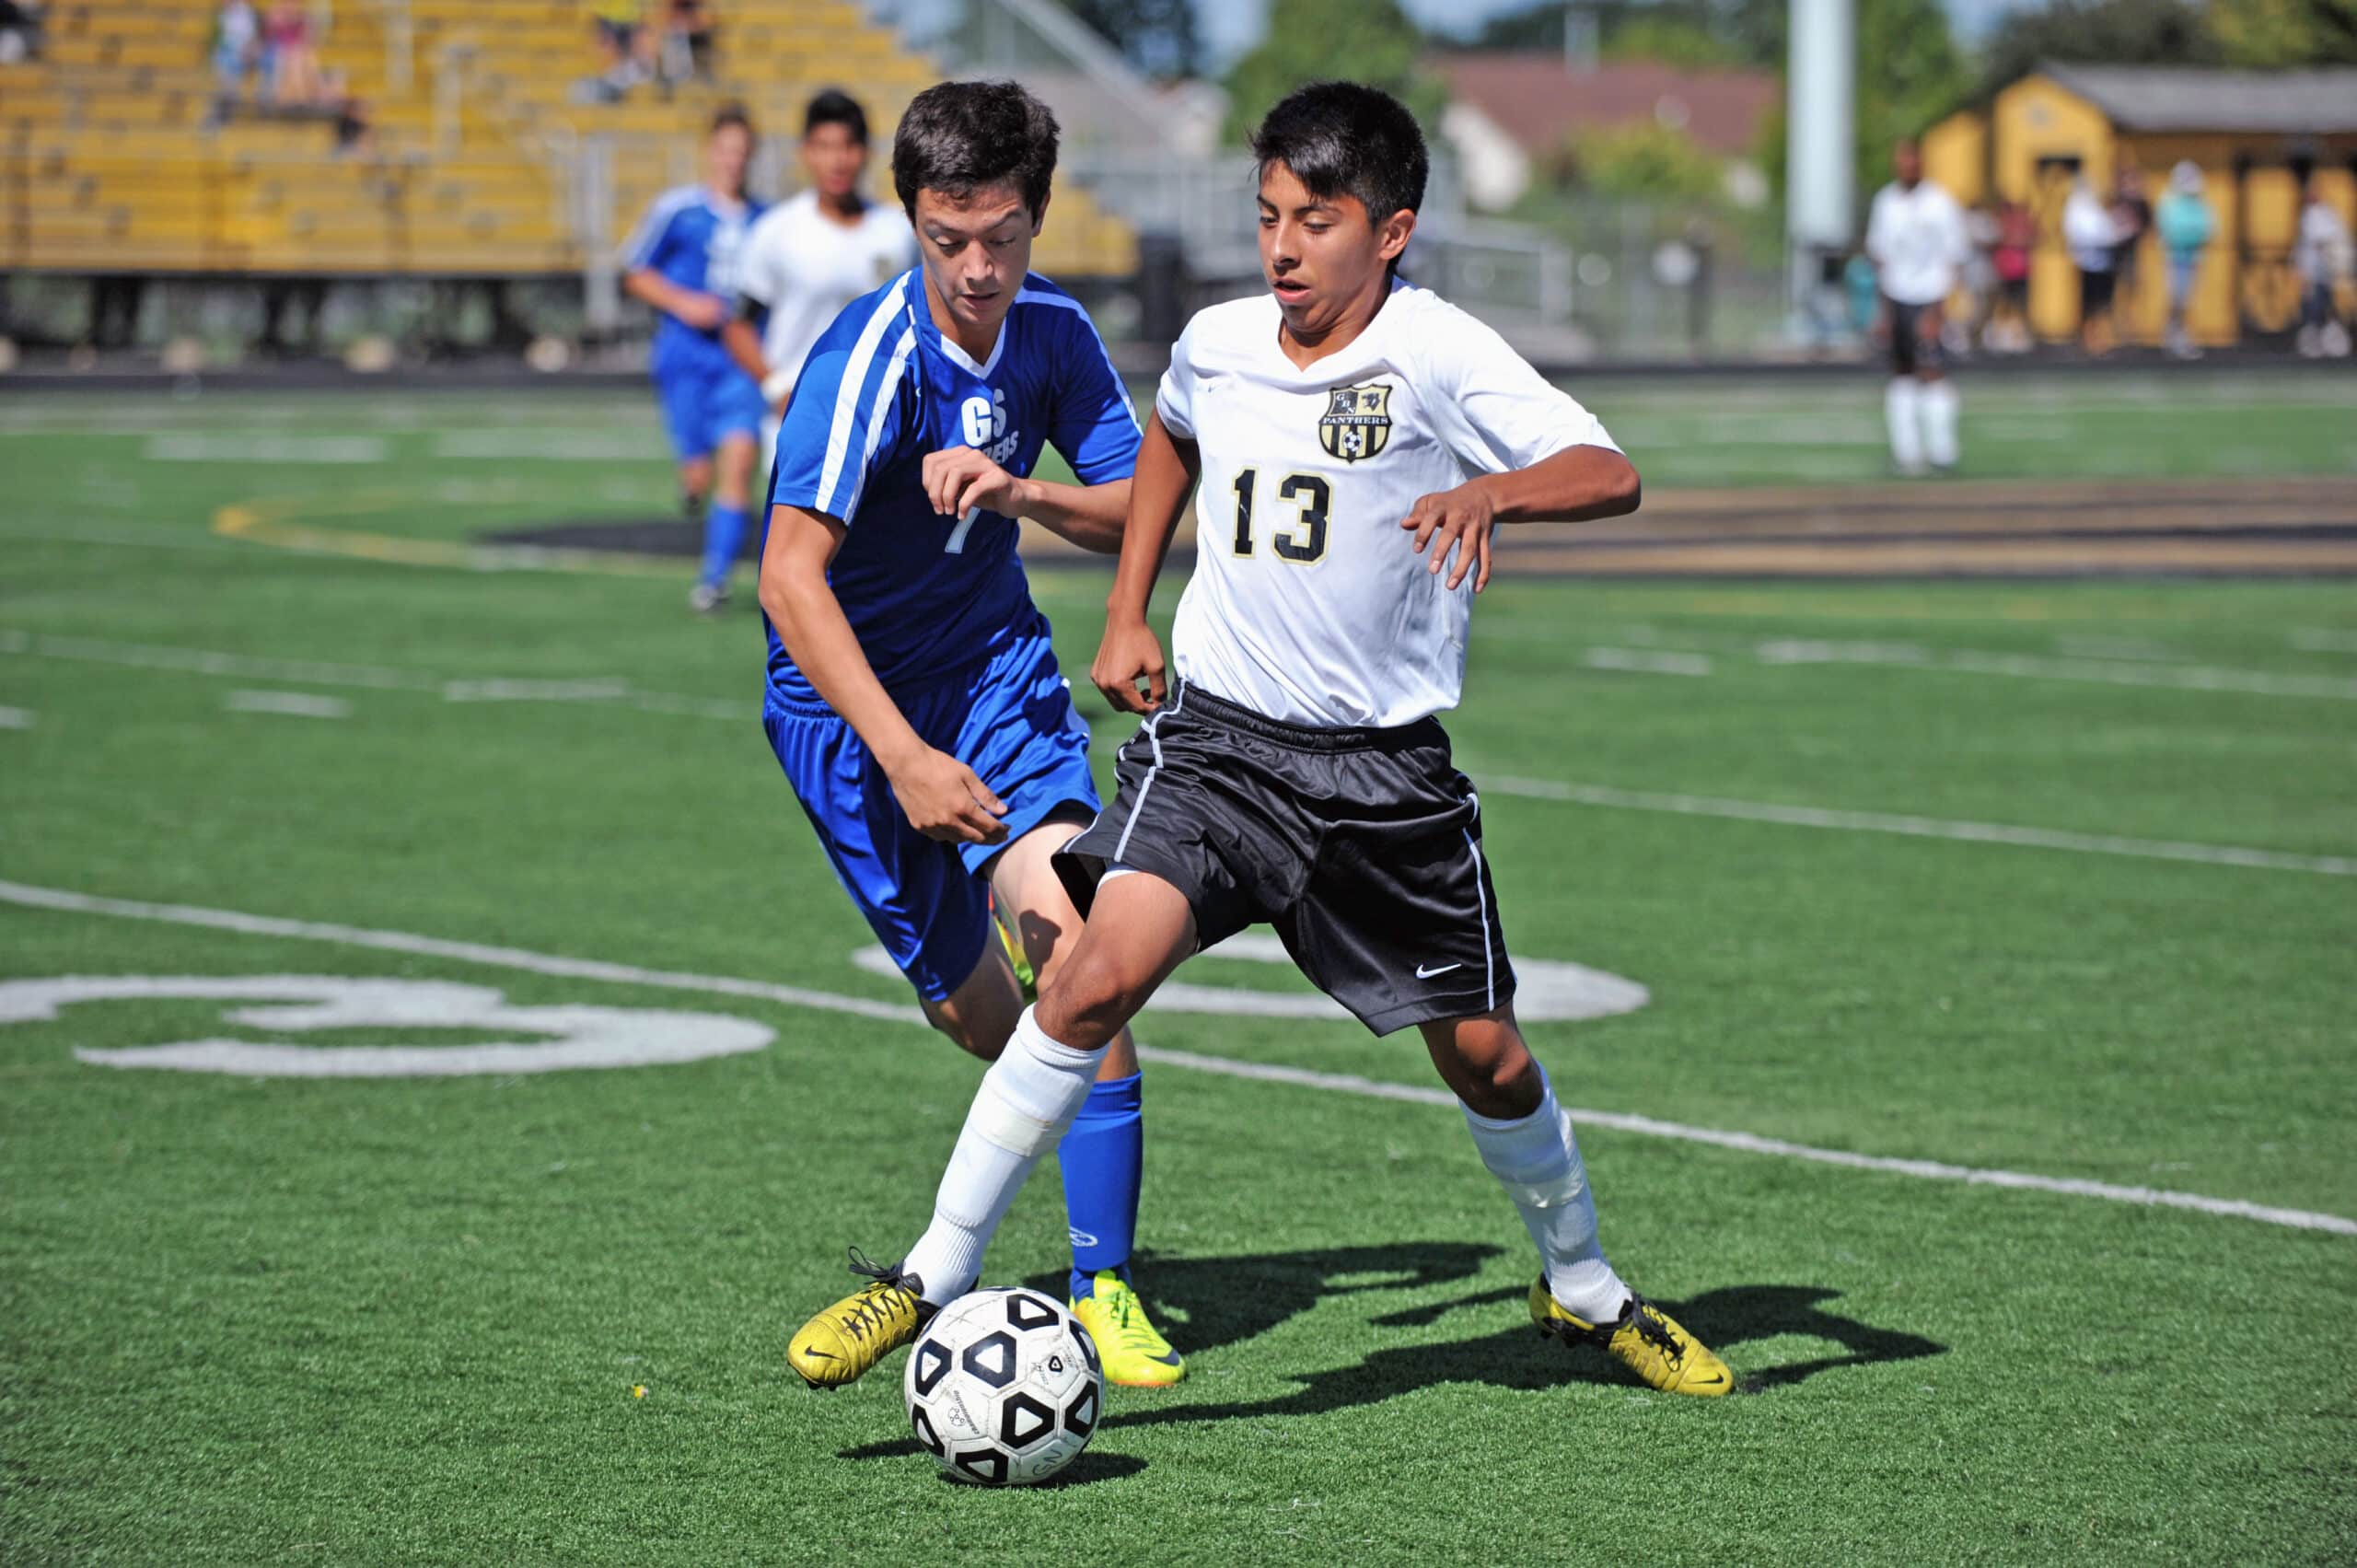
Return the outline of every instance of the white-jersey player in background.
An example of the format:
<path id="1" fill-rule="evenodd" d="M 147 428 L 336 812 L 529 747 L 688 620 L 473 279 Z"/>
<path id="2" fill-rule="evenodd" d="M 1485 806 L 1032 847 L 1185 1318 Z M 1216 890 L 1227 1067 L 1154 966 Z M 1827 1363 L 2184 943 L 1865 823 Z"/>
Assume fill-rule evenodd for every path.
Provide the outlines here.
<path id="1" fill-rule="evenodd" d="M 1887 425 L 1893 462 L 1901 473 L 1913 476 L 1930 467 L 1945 472 L 1958 462 L 1958 394 L 1945 372 L 1942 334 L 1945 302 L 1955 290 L 1970 246 L 1963 213 L 1946 191 L 1922 178 L 1921 150 L 1912 139 L 1897 143 L 1893 157 L 1895 180 L 1878 192 L 1872 203 L 1864 249 L 1875 268 L 1893 372 L 1886 395 Z"/>
<path id="2" fill-rule="evenodd" d="M 897 203 L 869 202 L 863 189 L 869 155 L 869 130 L 863 106 L 845 93 L 830 87 L 815 95 L 807 106 L 799 157 L 807 184 L 802 192 L 769 209 L 749 231 L 738 261 L 739 311 L 726 331 L 727 345 L 737 363 L 759 382 L 768 409 L 760 457 L 761 472 L 770 469 L 784 406 L 812 345 L 847 306 L 916 264 L 914 231 Z"/>
<path id="3" fill-rule="evenodd" d="M 1638 505 L 1637 473 L 1592 414 L 1543 379 L 1488 327 L 1394 275 L 1423 196 L 1428 155 L 1412 114 L 1387 93 L 1352 83 L 1320 83 L 1285 98 L 1254 134 L 1265 295 L 1201 312 L 1180 338 L 1143 441 L 1094 681 L 1115 707 L 1149 716 L 1118 756 L 1119 797 L 1053 861 L 1086 919 L 1075 947 L 985 1075 L 938 1189 L 932 1224 L 898 1266 L 813 1324 L 866 1308 L 866 1322 L 900 1325 L 844 1348 L 862 1372 L 980 1278 L 983 1249 L 1029 1172 L 1081 1110 L 1108 1048 L 1184 958 L 1255 923 L 1270 923 L 1306 976 L 1379 1035 L 1413 1026 L 1463 1110 L 1480 1158 L 1518 1211 L 1542 1263 L 1527 1308 L 1544 1335 L 1597 1346 L 1657 1389 L 1707 1397 L 1732 1391 L 1729 1368 L 1674 1319 L 1625 1285 L 1599 1249 L 1595 1204 L 1570 1121 L 1523 1040 L 1474 785 L 1456 769 L 1437 714 L 1458 703 L 1473 596 L 1488 578 L 1494 525 L 1618 517 Z M 1154 580 L 1193 488 L 1198 564 L 1177 614 L 1174 681 L 1146 618 Z"/>

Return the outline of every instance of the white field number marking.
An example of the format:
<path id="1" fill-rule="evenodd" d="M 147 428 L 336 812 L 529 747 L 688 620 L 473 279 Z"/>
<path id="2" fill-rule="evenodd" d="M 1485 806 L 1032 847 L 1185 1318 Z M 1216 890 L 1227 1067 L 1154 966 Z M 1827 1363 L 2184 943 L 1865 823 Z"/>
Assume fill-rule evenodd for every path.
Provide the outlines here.
<path id="1" fill-rule="evenodd" d="M 918 1007 L 742 978 L 668 970 L 441 938 L 419 934 L 296 920 L 225 910 L 129 900 L 0 880 L 0 903 L 42 910 L 168 923 L 278 938 L 319 941 L 565 977 L 758 1000 L 924 1028 L 926 1020 Z M 1881 1174 L 2084 1197 L 2142 1206 L 2170 1208 L 2357 1237 L 2357 1219 L 2200 1194 L 1815 1147 L 1735 1131 L 1689 1126 L 1637 1115 L 1570 1107 L 1567 1113 L 1579 1124 Z M 1450 1108 L 1457 1102 L 1444 1089 L 1143 1046 L 1140 1060 L 1212 1074 L 1385 1100 Z M 0 986 L 0 997 L 28 988 L 75 984 L 112 987 L 139 982 L 116 980 L 18 981 Z M 540 1016 L 616 1009 L 528 1009 Z M 235 987 L 245 982 L 199 979 L 175 983 Z"/>
<path id="2" fill-rule="evenodd" d="M 102 1066 L 214 1073 L 252 1077 L 384 1078 L 518 1074 L 678 1063 L 761 1050 L 775 1038 L 770 1028 L 740 1017 L 714 1013 L 579 1005 L 529 1006 L 510 1005 L 496 988 L 450 982 L 323 976 L 273 975 L 244 977 L 67 977 L 0 982 L 0 1024 L 52 1020 L 62 1007 L 80 1003 L 122 1000 L 204 1000 L 260 1004 L 224 1009 L 225 1021 L 251 1029 L 291 1032 L 343 1028 L 478 1029 L 499 1035 L 529 1037 L 435 1046 L 306 1046 L 212 1039 L 120 1049 L 75 1049 L 77 1060 Z"/>

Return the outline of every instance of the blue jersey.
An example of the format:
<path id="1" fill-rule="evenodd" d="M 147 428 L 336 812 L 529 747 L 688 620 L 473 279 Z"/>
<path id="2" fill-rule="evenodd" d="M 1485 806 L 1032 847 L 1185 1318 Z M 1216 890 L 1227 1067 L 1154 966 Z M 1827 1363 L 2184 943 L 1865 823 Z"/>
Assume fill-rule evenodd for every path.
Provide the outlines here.
<path id="1" fill-rule="evenodd" d="M 671 189 L 653 203 L 623 250 L 621 261 L 625 270 L 652 269 L 677 285 L 719 296 L 734 308 L 739 253 L 751 224 L 764 209 L 750 198 L 730 206 L 702 185 Z M 717 330 L 692 329 L 667 312 L 659 312 L 651 367 L 658 380 L 678 373 L 697 374 L 733 365 Z"/>
<path id="2" fill-rule="evenodd" d="M 771 500 L 837 517 L 849 530 L 830 568 L 830 584 L 879 680 L 895 693 L 918 691 L 978 668 L 1037 621 L 1016 550 L 1018 529 L 1014 519 L 978 509 L 964 518 L 939 517 L 923 490 L 920 467 L 927 454 L 961 446 L 979 447 L 1011 475 L 1028 477 L 1044 445 L 1051 441 L 1085 485 L 1116 482 L 1132 474 L 1141 438 L 1134 413 L 1098 335 L 1079 303 L 1040 277 L 1028 276 L 1007 315 L 989 361 L 979 365 L 941 334 L 927 308 L 921 271 L 913 270 L 846 308 L 815 345 L 796 384 L 777 445 Z M 773 697 L 798 707 L 819 700 L 770 629 L 769 686 Z"/>

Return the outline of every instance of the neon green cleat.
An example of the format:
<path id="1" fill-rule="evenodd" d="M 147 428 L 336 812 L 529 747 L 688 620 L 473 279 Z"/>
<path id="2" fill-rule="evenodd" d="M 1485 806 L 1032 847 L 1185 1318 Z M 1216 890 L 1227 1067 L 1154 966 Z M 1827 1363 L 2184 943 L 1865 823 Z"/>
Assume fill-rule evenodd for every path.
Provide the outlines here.
<path id="1" fill-rule="evenodd" d="M 997 931 L 1001 946 L 1011 964 L 1023 999 L 1028 1004 L 1036 1003 L 1039 998 L 1036 975 L 1016 935 L 1004 922 L 997 919 L 994 895 L 991 901 L 994 927 Z"/>
<path id="2" fill-rule="evenodd" d="M 1555 1302 L 1544 1275 L 1531 1288 L 1529 1311 L 1541 1334 L 1572 1342 L 1584 1341 L 1599 1346 L 1653 1388 L 1665 1391 L 1701 1397 L 1721 1397 L 1734 1390 L 1734 1378 L 1724 1362 L 1667 1315 L 1633 1292 L 1616 1322 L 1592 1325 Z"/>
<path id="3" fill-rule="evenodd" d="M 1072 1299 L 1069 1306 L 1095 1340 L 1108 1381 L 1128 1387 L 1167 1387 L 1182 1379 L 1185 1370 L 1183 1359 L 1154 1327 L 1137 1293 L 1114 1270 L 1095 1274 L 1090 1295 Z"/>

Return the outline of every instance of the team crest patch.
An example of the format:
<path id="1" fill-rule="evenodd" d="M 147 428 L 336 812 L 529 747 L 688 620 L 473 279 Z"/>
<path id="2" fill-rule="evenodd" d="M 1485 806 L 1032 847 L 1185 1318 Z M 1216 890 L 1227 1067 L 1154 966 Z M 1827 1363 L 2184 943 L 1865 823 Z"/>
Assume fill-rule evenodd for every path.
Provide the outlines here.
<path id="1" fill-rule="evenodd" d="M 1319 421 L 1319 440 L 1329 455 L 1349 462 L 1372 458 L 1386 448 L 1393 424 L 1387 409 L 1391 388 L 1381 383 L 1330 389 L 1329 409 Z"/>

